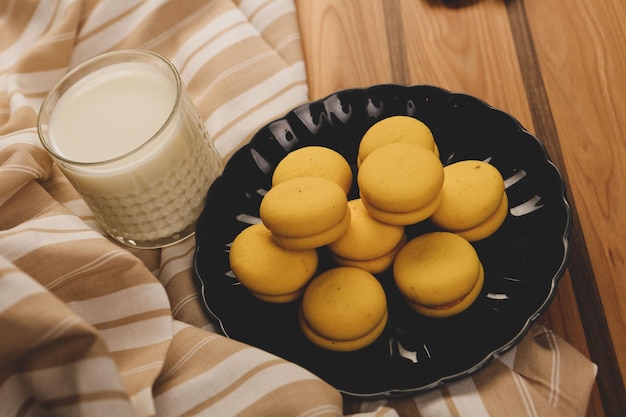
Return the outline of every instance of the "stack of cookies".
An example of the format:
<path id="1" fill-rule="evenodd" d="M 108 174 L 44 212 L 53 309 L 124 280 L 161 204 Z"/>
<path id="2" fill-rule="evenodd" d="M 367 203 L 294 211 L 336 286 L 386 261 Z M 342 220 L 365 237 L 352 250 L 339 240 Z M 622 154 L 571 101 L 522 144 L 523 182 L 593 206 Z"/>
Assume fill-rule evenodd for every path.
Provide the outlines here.
<path id="1" fill-rule="evenodd" d="M 468 308 L 482 292 L 485 271 L 471 242 L 487 238 L 500 228 L 508 212 L 508 202 L 502 177 L 495 167 L 484 161 L 460 161 L 444 167 L 439 158 L 439 149 L 429 128 L 415 117 L 393 116 L 375 123 L 361 139 L 355 164 L 358 173 L 354 179 L 349 162 L 339 153 L 327 147 L 309 146 L 292 151 L 277 165 L 272 178 L 272 186 L 261 202 L 260 213 L 262 224 L 251 226 L 236 237 L 230 249 L 230 263 L 234 274 L 255 297 L 270 302 L 300 302 L 300 322 L 303 333 L 315 344 L 325 349 L 347 351 L 364 348 L 378 338 L 385 328 L 388 314 L 385 293 L 375 275 L 392 269 L 395 284 L 409 306 L 419 314 L 440 318 L 458 314 Z M 406 226 L 430 221 L 439 231 L 407 239 Z M 318 271 L 318 251 L 321 247 L 327 250 L 336 265 L 329 270 Z M 348 196 L 356 181 L 360 198 L 348 200 Z"/>

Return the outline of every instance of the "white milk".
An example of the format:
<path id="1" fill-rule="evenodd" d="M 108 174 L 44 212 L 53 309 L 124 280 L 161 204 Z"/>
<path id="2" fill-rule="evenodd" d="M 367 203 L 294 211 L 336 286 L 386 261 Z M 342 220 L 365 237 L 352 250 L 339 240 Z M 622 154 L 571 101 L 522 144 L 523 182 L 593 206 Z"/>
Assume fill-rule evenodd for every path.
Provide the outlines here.
<path id="1" fill-rule="evenodd" d="M 120 240 L 138 242 L 159 240 L 180 232 L 194 223 L 202 208 L 208 187 L 222 169 L 221 160 L 203 128 L 202 123 L 183 90 L 182 111 L 171 113 L 177 98 L 177 89 L 174 79 L 154 66 L 140 62 L 123 62 L 100 69 L 88 75 L 69 88 L 57 102 L 50 116 L 49 129 L 49 147 L 62 158 L 82 164 L 58 162 L 68 177 L 90 206 L 96 217 L 109 233 Z M 164 130 L 158 131 L 172 113 L 173 119 Z"/>
<path id="2" fill-rule="evenodd" d="M 79 162 L 101 162 L 121 156 L 137 148 L 156 133 L 166 120 L 174 106 L 176 98 L 176 85 L 159 69 L 140 62 L 127 62 L 106 67 L 82 79 L 60 98 L 50 119 L 50 132 L 51 144 L 61 156 Z"/>

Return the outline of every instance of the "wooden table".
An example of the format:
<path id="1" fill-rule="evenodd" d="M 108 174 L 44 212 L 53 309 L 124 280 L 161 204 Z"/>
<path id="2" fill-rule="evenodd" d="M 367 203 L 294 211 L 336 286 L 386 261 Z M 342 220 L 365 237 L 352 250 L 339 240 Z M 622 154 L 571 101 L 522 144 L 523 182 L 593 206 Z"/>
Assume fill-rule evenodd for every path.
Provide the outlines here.
<path id="1" fill-rule="evenodd" d="M 626 57 L 626 2 L 619 0 L 588 1 L 498 0 L 459 1 L 454 6 L 435 0 L 296 0 L 312 100 L 318 99 L 338 90 L 384 83 L 429 84 L 474 95 L 513 115 L 545 144 L 552 159 L 565 176 L 568 196 L 575 212 L 568 271 L 560 283 L 554 301 L 540 320 L 596 363 L 599 369 L 587 416 L 625 416 L 626 402 L 624 379 L 626 372 L 626 279 L 623 274 L 626 266 L 626 216 L 622 216 L 626 201 Z"/>

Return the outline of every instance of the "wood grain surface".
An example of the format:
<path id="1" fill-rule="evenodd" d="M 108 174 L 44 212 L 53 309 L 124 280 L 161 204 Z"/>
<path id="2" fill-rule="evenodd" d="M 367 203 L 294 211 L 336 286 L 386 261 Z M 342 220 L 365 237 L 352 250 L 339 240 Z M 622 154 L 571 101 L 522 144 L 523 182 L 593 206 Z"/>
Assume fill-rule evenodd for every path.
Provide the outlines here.
<path id="1" fill-rule="evenodd" d="M 471 0 L 444 3 L 436 0 L 296 0 L 312 100 L 339 90 L 384 83 L 429 84 L 474 95 L 513 115 L 530 131 L 538 136 L 565 177 L 568 196 L 574 210 L 569 266 L 551 305 L 540 320 L 597 364 L 598 374 L 587 416 L 618 416 L 626 412 L 624 377 L 626 373 L 626 280 L 623 273 L 626 255 L 626 219 L 623 213 L 626 203 L 626 107 L 626 3 L 621 0 L 559 2 L 538 0 Z M 397 400 L 396 406 L 401 409 L 403 400 Z"/>

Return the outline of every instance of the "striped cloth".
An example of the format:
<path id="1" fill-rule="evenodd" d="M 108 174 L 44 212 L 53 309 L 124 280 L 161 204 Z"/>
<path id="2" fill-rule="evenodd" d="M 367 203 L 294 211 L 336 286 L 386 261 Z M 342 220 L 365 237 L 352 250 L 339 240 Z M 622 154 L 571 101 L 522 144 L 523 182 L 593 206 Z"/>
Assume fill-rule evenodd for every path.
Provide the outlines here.
<path id="1" fill-rule="evenodd" d="M 160 250 L 134 250 L 122 247 L 107 239 L 84 203 L 39 144 L 35 127 L 38 109 L 47 93 L 68 69 L 102 52 L 125 48 L 148 48 L 169 57 L 177 67 L 225 161 L 261 126 L 309 99 L 294 0 L 0 0 L 0 336 L 0 416 L 338 416 L 348 413 L 370 416 L 420 415 L 425 416 L 584 416 L 597 368 L 564 341 L 537 325 L 518 347 L 471 378 L 419 396 L 387 401 L 347 401 L 333 388 L 304 369 L 255 348 L 219 335 L 203 310 L 192 273 L 194 239 Z"/>

